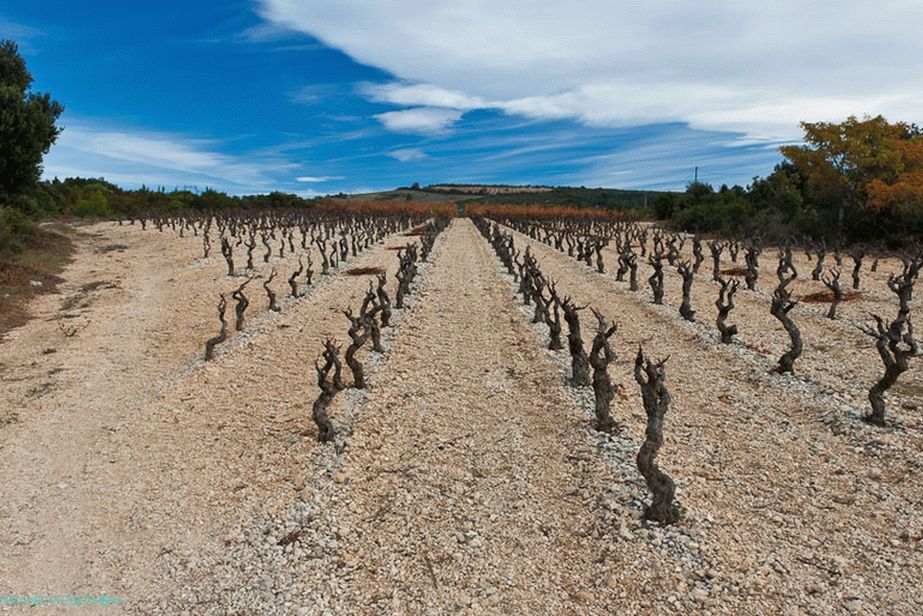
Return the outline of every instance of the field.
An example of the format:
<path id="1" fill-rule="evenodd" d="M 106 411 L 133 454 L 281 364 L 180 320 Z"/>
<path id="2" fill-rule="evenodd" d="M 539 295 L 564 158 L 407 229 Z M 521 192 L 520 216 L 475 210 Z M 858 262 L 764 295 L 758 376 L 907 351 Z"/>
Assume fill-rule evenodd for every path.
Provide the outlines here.
<path id="1" fill-rule="evenodd" d="M 858 327 L 899 311 L 887 280 L 903 271 L 896 254 L 865 255 L 859 286 L 828 319 L 825 283 L 810 278 L 817 256 L 793 249 L 790 313 L 805 344 L 791 374 L 774 371 L 791 338 L 771 312 L 779 260 L 775 247 L 762 247 L 754 291 L 741 284 L 728 318 L 740 331 L 724 345 L 715 326 L 717 290 L 709 247 L 688 291 L 694 321 L 679 315 L 683 279 L 663 255 L 663 304 L 652 304 L 647 257 L 637 257 L 638 291 L 615 276 L 625 246 L 610 237 L 627 238 L 637 254 L 642 227 L 619 219 L 515 218 L 505 209 L 470 206 L 468 218 L 449 218 L 455 206 L 382 204 L 368 216 L 360 208 L 262 218 L 188 219 L 106 222 L 73 227 L 74 253 L 55 294 L 36 295 L 29 307 L 34 317 L 0 342 L 2 479 L 0 576 L 16 594 L 44 589 L 119 596 L 127 613 L 434 614 L 438 613 L 593 614 L 923 614 L 920 586 L 923 567 L 923 366 L 917 357 L 888 392 L 884 426 L 869 424 L 867 392 L 885 371 L 873 338 Z M 596 311 L 617 328 L 608 338 L 613 357 L 594 373 L 594 386 L 574 384 L 568 325 L 561 316 L 563 349 L 549 350 L 550 328 L 522 299 L 525 251 L 561 301 L 548 306 L 580 308 L 583 352 L 598 360 Z M 650 422 L 635 371 L 638 348 L 661 364 L 670 399 L 655 464 L 675 481 L 674 521 L 662 525 L 645 513 L 652 496 L 635 460 Z M 332 366 L 323 352 L 363 337 L 355 350 L 367 383 L 353 388 L 355 372 L 343 361 L 344 388 L 334 387 Z M 227 335 L 205 362 L 205 343 L 220 331 L 215 308 L 221 293 L 227 298 Z M 663 234 L 659 254 L 673 241 L 675 264 L 693 260 L 692 239 Z M 744 277 L 744 246 L 734 260 L 726 247 L 719 260 L 719 277 Z M 597 402 L 608 374 L 612 425 L 601 431 Z M 249 279 L 245 319 L 236 332 L 233 292 Z M 851 259 L 843 255 L 843 291 L 851 290 Z M 649 227 L 641 242 L 654 253 L 659 231 Z M 371 327 L 380 328 L 381 352 L 372 350 Z M 502 251 L 513 241 L 514 265 L 504 264 Z M 399 308 L 397 272 L 408 279 Z M 270 310 L 265 284 L 274 292 L 278 310 Z M 324 415 L 331 421 L 329 439 L 322 443 Z M 382 321 L 382 305 L 390 303 L 390 324 Z M 203 234 L 210 233 L 210 255 L 203 254 Z M 234 264 L 221 255 L 224 236 Z"/>

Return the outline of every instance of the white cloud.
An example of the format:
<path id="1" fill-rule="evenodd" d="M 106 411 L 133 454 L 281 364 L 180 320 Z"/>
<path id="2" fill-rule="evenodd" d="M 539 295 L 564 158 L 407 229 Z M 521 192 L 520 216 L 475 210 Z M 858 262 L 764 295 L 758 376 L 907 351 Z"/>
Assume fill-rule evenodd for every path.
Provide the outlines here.
<path id="1" fill-rule="evenodd" d="M 465 111 L 486 106 L 537 119 L 573 118 L 588 125 L 620 126 L 649 122 L 684 121 L 697 128 L 742 131 L 754 137 L 789 138 L 798 134 L 799 120 L 840 119 L 849 114 L 882 113 L 899 120 L 920 121 L 923 90 L 923 39 L 918 32 L 923 16 L 921 0 L 814 0 L 777 0 L 771 3 L 677 0 L 644 3 L 633 0 L 505 0 L 459 0 L 451 4 L 419 0 L 385 3 L 355 0 L 262 0 L 260 13 L 270 23 L 308 33 L 362 62 L 390 72 L 401 81 L 363 88 L 371 99 L 394 104 Z"/>
<path id="2" fill-rule="evenodd" d="M 420 160 L 427 158 L 427 154 L 421 150 L 416 148 L 399 148 L 391 151 L 387 153 L 387 156 L 391 157 L 401 162 L 406 162 Z"/>
<path id="3" fill-rule="evenodd" d="M 308 183 L 314 183 L 327 182 L 327 181 L 344 179 L 344 176 L 300 176 L 295 178 L 297 182 Z"/>
<path id="4" fill-rule="evenodd" d="M 443 135 L 449 132 L 450 128 L 461 118 L 463 112 L 458 110 L 432 107 L 418 107 L 404 110 L 385 112 L 374 116 L 388 129 L 397 132 L 427 135 Z"/>
<path id="5" fill-rule="evenodd" d="M 417 105 L 465 110 L 470 110 L 490 106 L 483 99 L 466 95 L 460 92 L 448 90 L 427 84 L 389 83 L 364 83 L 359 85 L 358 90 L 371 100 L 399 105 Z"/>
<path id="6" fill-rule="evenodd" d="M 290 170 L 298 166 L 276 157 L 234 155 L 218 152 L 218 143 L 179 134 L 112 127 L 89 121 L 65 118 L 63 131 L 45 159 L 44 177 L 66 176 L 99 177 L 124 185 L 135 186 L 145 183 L 149 185 L 214 187 L 236 193 L 241 193 L 272 189 L 275 183 L 270 174 Z"/>

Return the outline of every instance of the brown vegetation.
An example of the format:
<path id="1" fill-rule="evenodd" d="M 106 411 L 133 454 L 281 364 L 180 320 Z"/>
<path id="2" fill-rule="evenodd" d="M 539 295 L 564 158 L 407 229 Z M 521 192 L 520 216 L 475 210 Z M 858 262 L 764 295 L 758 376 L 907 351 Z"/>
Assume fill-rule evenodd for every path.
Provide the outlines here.
<path id="1" fill-rule="evenodd" d="M 820 304 L 833 302 L 834 294 L 832 290 L 825 290 L 804 295 L 800 299 L 800 303 L 811 304 Z M 856 301 L 863 297 L 863 293 L 858 291 L 844 291 L 840 300 L 842 302 Z"/>
<path id="2" fill-rule="evenodd" d="M 72 242 L 62 234 L 48 231 L 36 231 L 32 242 L 28 248 L 17 254 L 10 256 L 0 256 L 0 335 L 27 322 L 30 315 L 28 304 L 36 296 L 55 292 L 58 286 L 63 280 L 59 275 L 66 264 L 70 262 L 73 252 Z"/>
<path id="3" fill-rule="evenodd" d="M 349 269 L 344 272 L 346 275 L 353 276 L 376 275 L 384 274 L 385 270 L 380 267 L 358 267 Z"/>

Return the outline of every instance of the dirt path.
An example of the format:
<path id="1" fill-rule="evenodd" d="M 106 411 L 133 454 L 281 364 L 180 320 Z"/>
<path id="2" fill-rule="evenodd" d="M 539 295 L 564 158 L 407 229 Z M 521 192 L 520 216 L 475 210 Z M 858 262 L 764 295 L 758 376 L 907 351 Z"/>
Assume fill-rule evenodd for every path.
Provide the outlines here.
<path id="1" fill-rule="evenodd" d="M 469 220 L 457 219 L 446 232 L 423 289 L 424 300 L 407 316 L 387 369 L 392 378 L 382 381 L 369 398 L 367 411 L 356 429 L 348 491 L 354 510 L 348 525 L 368 530 L 347 537 L 344 552 L 359 564 L 354 583 L 354 602 L 372 614 L 385 607 L 404 614 L 449 613 L 469 607 L 471 613 L 512 609 L 528 613 L 556 613 L 581 604 L 608 605 L 612 592 L 597 594 L 596 587 L 607 578 L 607 567 L 598 559 L 604 543 L 573 531 L 592 524 L 596 514 L 579 498 L 579 489 L 601 483 L 613 474 L 598 461 L 579 470 L 573 459 L 592 456 L 577 426 L 587 422 L 562 387 L 558 371 L 525 322 L 488 247 Z M 621 590 L 630 590 L 633 581 L 625 580 Z"/>
<path id="2" fill-rule="evenodd" d="M 200 239 L 104 223 L 79 231 L 77 256 L 66 272 L 61 295 L 45 297 L 34 307 L 37 317 L 0 346 L 0 361 L 5 369 L 2 407 L 6 414 L 0 463 L 0 479 L 13 489 L 0 504 L 0 544 L 11 546 L 0 554 L 0 578 L 18 592 L 131 594 L 159 584 L 155 571 L 166 579 L 181 575 L 174 563 L 208 542 L 218 545 L 226 532 L 225 524 L 255 502 L 262 505 L 267 495 L 246 486 L 278 490 L 290 479 L 292 465 L 314 445 L 302 432 L 307 426 L 304 410 L 312 380 L 309 368 L 326 334 L 345 339 L 346 320 L 337 310 L 357 306 L 370 278 L 338 275 L 319 277 L 308 298 L 284 302 L 286 281 L 276 279 L 282 314 L 266 313 L 261 280 L 254 281 L 247 329 L 219 347 L 217 361 L 205 366 L 200 359 L 204 340 L 215 332 L 214 302 L 217 292 L 240 284 L 227 278 L 222 258 L 200 259 Z M 415 239 L 394 237 L 345 264 L 396 269 L 396 252 L 386 249 Z M 72 337 L 64 336 L 58 323 L 79 329 Z M 294 269 L 291 257 L 269 264 Z"/>

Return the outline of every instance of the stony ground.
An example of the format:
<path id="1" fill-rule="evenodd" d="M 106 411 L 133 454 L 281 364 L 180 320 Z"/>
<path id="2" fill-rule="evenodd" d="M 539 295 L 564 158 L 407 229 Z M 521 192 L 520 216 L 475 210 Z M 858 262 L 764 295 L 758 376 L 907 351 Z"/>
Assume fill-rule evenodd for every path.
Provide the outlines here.
<path id="1" fill-rule="evenodd" d="M 35 319 L 0 343 L 1 476 L 6 490 L 0 505 L 0 580 L 4 594 L 115 594 L 129 613 L 300 614 L 576 613 L 923 614 L 919 589 L 923 567 L 923 439 L 920 412 L 923 372 L 916 363 L 891 400 L 894 422 L 882 430 L 863 424 L 864 390 L 881 369 L 869 341 L 848 322 L 887 305 L 878 290 L 891 263 L 866 281 L 866 298 L 844 308 L 841 322 L 823 319 L 823 306 L 795 309 L 808 346 L 793 378 L 768 373 L 786 338 L 768 314 L 769 263 L 758 293 L 738 292 L 740 343 L 719 347 L 712 322 L 715 291 L 706 264 L 692 289 L 700 323 L 688 324 L 677 315 L 678 276 L 668 270 L 667 306 L 652 306 L 646 285 L 640 293 L 516 232 L 517 246 L 531 245 L 544 272 L 580 304 L 592 304 L 619 325 L 611 374 L 619 389 L 613 413 L 624 430 L 611 437 L 592 430 L 592 390 L 569 387 L 567 355 L 546 351 L 546 332 L 519 303 L 513 283 L 469 220 L 457 219 L 440 237 L 428 264 L 423 264 L 407 309 L 395 313 L 394 326 L 385 330 L 384 354 L 365 352 L 370 389 L 341 392 L 330 409 L 339 432 L 336 444 L 318 446 L 308 412 L 316 394 L 312 364 L 326 335 L 344 342 L 347 321 L 338 310 L 357 306 L 370 278 L 331 272 L 300 299 L 287 299 L 280 314 L 267 313 L 260 283 L 274 266 L 280 273 L 274 285 L 282 298 L 298 255 L 260 266 L 247 329 L 222 346 L 214 363 L 200 361 L 203 342 L 216 331 L 215 296 L 239 284 L 225 276 L 222 257 L 201 259 L 199 240 L 109 223 L 77 228 L 79 249 L 59 294 L 35 301 Z M 643 433 L 643 409 L 629 369 L 639 341 L 653 356 L 669 356 L 667 382 L 673 396 L 660 463 L 676 480 L 684 521 L 667 529 L 640 521 L 646 493 L 633 461 Z M 395 235 L 346 264 L 396 270 L 396 247 L 415 239 Z"/>

